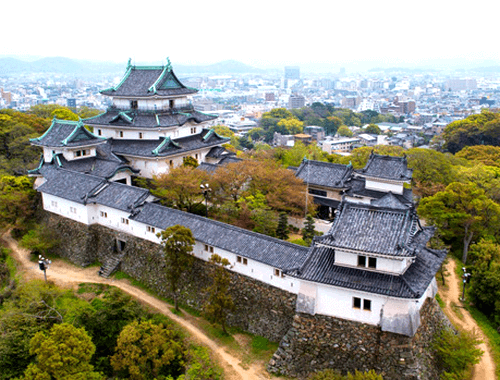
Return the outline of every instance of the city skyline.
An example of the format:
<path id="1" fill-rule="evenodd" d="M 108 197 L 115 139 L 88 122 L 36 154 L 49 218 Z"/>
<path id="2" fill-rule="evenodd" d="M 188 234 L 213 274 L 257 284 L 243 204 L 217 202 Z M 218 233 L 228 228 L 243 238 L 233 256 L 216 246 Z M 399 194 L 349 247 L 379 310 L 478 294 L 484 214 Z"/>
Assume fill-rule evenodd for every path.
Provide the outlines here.
<path id="1" fill-rule="evenodd" d="M 499 52 L 491 47 L 487 37 L 495 35 L 495 13 L 464 4 L 423 1 L 413 5 L 389 0 L 377 2 L 360 1 L 355 4 L 325 4 L 317 1 L 309 2 L 306 7 L 280 1 L 270 3 L 259 0 L 244 5 L 226 1 L 178 3 L 166 5 L 157 1 L 147 3 L 142 7 L 127 8 L 117 1 L 98 2 L 91 0 L 78 7 L 67 8 L 67 3 L 57 0 L 33 3 L 28 11 L 18 3 L 6 4 L 6 11 L 13 16 L 5 19 L 4 27 L 13 32 L 0 49 L 0 56 L 14 56 L 19 58 L 60 56 L 69 58 L 127 63 L 128 58 L 137 63 L 165 63 L 168 56 L 174 64 L 191 65 L 211 64 L 227 60 L 234 60 L 260 68 L 276 68 L 291 65 L 337 71 L 341 68 L 365 70 L 374 67 L 461 67 L 500 65 Z"/>

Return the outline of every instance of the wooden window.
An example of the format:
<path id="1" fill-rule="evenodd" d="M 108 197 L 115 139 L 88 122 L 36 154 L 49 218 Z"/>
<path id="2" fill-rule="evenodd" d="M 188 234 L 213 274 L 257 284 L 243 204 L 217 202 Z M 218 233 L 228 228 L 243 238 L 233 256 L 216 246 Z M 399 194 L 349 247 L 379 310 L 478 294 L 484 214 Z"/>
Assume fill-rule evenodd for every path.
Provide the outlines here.
<path id="1" fill-rule="evenodd" d="M 136 100 L 132 100 L 131 102 L 130 100 L 130 105 L 131 109 L 137 109 L 138 107 L 138 101 Z"/>
<path id="2" fill-rule="evenodd" d="M 77 213 L 77 209 L 74 207 L 70 207 L 70 212 L 76 214 Z"/>
<path id="3" fill-rule="evenodd" d="M 278 277 L 280 276 L 280 270 L 278 269 L 274 269 L 274 275 Z"/>
<path id="4" fill-rule="evenodd" d="M 214 253 L 214 247 L 212 246 L 208 247 L 210 248 L 210 253 Z"/>
<path id="5" fill-rule="evenodd" d="M 52 199 L 51 204 L 52 207 L 57 207 L 58 206 L 57 201 L 53 201 Z"/>
<path id="6" fill-rule="evenodd" d="M 123 131 L 120 131 L 120 137 L 123 137 Z"/>
<path id="7" fill-rule="evenodd" d="M 371 300 L 364 299 L 363 302 L 363 310 L 371 311 Z"/>
<path id="8" fill-rule="evenodd" d="M 129 219 L 125 218 L 122 217 L 121 219 L 121 223 L 128 225 L 129 223 Z"/>
<path id="9" fill-rule="evenodd" d="M 149 226 L 147 226 L 147 232 L 155 233 L 155 227 Z"/>
<path id="10" fill-rule="evenodd" d="M 173 160 L 169 160 L 169 165 L 172 169 L 174 165 L 173 163 Z"/>
<path id="11" fill-rule="evenodd" d="M 205 251 L 208 251 L 209 250 L 209 246 L 205 244 L 204 247 Z"/>
<path id="12" fill-rule="evenodd" d="M 241 256 L 237 256 L 237 261 L 238 263 L 242 263 L 242 257 Z"/>
<path id="13" fill-rule="evenodd" d="M 361 309 L 361 298 L 355 297 L 353 297 L 353 308 L 357 309 Z"/>
<path id="14" fill-rule="evenodd" d="M 97 130 L 98 136 L 101 136 L 102 134 L 102 130 L 100 129 Z"/>
<path id="15" fill-rule="evenodd" d="M 196 134 L 196 127 L 191 127 L 191 134 Z"/>
<path id="16" fill-rule="evenodd" d="M 247 258 L 243 258 L 243 265 L 247 265 L 248 263 L 248 262 Z"/>
<path id="17" fill-rule="evenodd" d="M 143 139 L 143 133 L 141 132 L 139 132 L 139 139 Z"/>
<path id="18" fill-rule="evenodd" d="M 107 218 L 107 212 L 101 211 L 100 212 L 100 216 L 104 218 Z"/>

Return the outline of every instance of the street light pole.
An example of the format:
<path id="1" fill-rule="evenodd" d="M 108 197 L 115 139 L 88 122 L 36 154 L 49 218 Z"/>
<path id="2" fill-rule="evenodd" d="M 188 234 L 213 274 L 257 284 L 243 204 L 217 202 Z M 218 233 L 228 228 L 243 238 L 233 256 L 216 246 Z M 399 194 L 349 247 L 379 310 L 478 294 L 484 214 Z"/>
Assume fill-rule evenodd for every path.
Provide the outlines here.
<path id="1" fill-rule="evenodd" d="M 209 186 L 209 184 L 207 183 L 205 184 L 201 184 L 200 187 L 205 198 L 206 208 L 206 216 L 208 219 L 208 198 L 209 194 L 212 190 Z"/>
<path id="2" fill-rule="evenodd" d="M 44 276 L 45 282 L 47 282 L 46 271 L 51 263 L 51 260 L 46 259 L 40 255 L 39 256 L 39 262 L 38 260 L 39 265 L 39 269 L 43 271 L 44 272 Z"/>
<path id="3" fill-rule="evenodd" d="M 462 269 L 464 273 L 463 274 L 463 289 L 461 301 L 465 301 L 465 290 L 467 282 L 468 282 L 471 275 L 471 274 L 466 272 L 466 268 L 464 266 Z"/>

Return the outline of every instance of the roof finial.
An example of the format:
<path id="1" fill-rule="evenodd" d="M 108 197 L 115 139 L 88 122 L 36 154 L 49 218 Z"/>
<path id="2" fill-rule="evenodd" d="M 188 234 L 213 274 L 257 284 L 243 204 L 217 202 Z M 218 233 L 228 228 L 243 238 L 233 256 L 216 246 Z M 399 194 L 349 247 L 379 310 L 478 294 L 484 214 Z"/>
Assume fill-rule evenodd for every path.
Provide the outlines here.
<path id="1" fill-rule="evenodd" d="M 166 67 L 167 65 L 167 70 L 170 71 L 172 70 L 172 67 L 169 57 L 167 57 L 167 63 Z"/>
<path id="2" fill-rule="evenodd" d="M 131 67 L 131 58 L 128 59 L 127 69 Z"/>

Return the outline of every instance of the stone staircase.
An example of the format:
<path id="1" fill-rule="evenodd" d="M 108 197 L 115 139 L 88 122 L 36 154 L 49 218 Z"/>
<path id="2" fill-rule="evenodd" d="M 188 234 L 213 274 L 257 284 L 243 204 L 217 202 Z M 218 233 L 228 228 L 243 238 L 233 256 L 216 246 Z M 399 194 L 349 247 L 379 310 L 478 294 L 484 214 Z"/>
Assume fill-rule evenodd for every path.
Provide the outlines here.
<path id="1" fill-rule="evenodd" d="M 121 254 L 119 255 L 113 256 L 106 261 L 103 265 L 99 271 L 99 275 L 105 278 L 107 278 L 118 269 L 125 254 Z"/>

